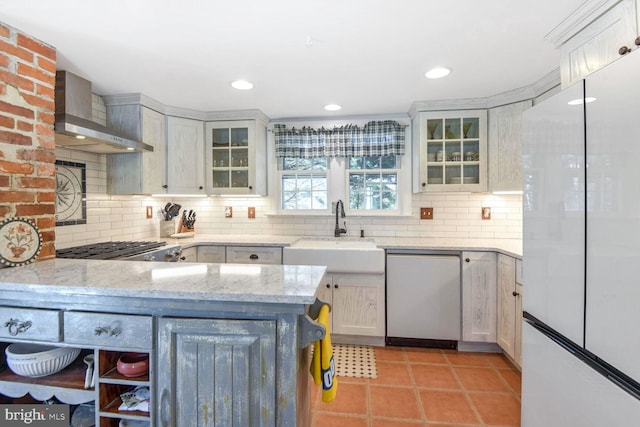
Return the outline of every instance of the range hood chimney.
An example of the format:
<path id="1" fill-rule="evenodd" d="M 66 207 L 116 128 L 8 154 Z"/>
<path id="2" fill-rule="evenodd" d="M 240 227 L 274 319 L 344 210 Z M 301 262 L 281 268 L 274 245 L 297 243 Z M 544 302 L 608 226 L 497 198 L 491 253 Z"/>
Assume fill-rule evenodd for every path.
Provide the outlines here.
<path id="1" fill-rule="evenodd" d="M 92 99 L 91 82 L 67 71 L 57 71 L 55 89 L 55 119 L 56 145 L 77 150 L 101 154 L 107 154 L 137 152 L 148 152 L 153 151 L 153 147 L 143 142 L 134 140 L 113 129 L 108 128 L 92 120 Z"/>

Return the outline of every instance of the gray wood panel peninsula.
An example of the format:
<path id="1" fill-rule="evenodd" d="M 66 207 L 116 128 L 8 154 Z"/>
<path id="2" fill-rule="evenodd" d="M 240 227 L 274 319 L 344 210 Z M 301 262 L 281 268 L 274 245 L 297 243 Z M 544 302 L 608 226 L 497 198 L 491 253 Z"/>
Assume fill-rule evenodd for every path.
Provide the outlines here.
<path id="1" fill-rule="evenodd" d="M 81 348 L 80 356 L 68 367 L 56 374 L 39 378 L 20 377 L 4 366 L 0 371 L 0 396 L 16 398 L 29 394 L 35 400 L 54 398 L 66 404 L 95 403 L 96 426 L 118 426 L 121 420 L 145 421 L 151 426 L 311 426 L 310 379 L 308 368 L 308 344 L 323 333 L 307 314 L 326 269 L 320 266 L 255 265 L 79 260 L 55 259 L 0 271 L 0 343 L 3 349 L 12 342 L 24 342 Z M 125 352 L 148 353 L 150 362 L 149 374 L 131 378 L 118 374 L 115 361 Z M 137 387 L 149 387 L 151 404 L 148 412 L 123 410 L 120 395 Z M 83 357 L 94 355 L 96 376 L 93 387 L 84 388 L 86 368 Z"/>

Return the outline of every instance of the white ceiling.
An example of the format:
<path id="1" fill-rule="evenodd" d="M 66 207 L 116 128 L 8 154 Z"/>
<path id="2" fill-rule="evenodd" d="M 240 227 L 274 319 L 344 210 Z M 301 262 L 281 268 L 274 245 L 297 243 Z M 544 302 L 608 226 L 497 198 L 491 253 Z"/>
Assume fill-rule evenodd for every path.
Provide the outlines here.
<path id="1" fill-rule="evenodd" d="M 140 92 L 167 105 L 206 111 L 258 108 L 271 118 L 348 116 L 357 115 L 407 113 L 412 102 L 489 96 L 530 85 L 559 66 L 559 52 L 544 39 L 545 35 L 580 6 L 585 0 L 253 0 L 57 0 L 0 0 L 0 20 L 55 47 L 58 52 L 58 69 L 66 69 L 93 81 L 93 92 L 103 95 Z M 423 76 L 427 70 L 440 64 L 452 68 L 454 72 L 444 80 L 428 80 Z M 228 84 L 235 79 L 248 79 L 256 85 L 252 91 L 237 91 Z M 344 106 L 340 112 L 325 112 L 322 107 L 330 102 Z"/>

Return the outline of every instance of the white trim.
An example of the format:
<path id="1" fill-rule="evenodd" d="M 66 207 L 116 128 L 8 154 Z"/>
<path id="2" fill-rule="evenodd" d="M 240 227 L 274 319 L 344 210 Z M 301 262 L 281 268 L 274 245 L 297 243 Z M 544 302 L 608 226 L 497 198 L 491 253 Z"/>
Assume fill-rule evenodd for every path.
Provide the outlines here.
<path id="1" fill-rule="evenodd" d="M 635 1 L 633 0 L 588 0 L 580 6 L 545 36 L 545 41 L 552 43 L 556 49 L 561 46 L 592 22 L 622 1 Z"/>

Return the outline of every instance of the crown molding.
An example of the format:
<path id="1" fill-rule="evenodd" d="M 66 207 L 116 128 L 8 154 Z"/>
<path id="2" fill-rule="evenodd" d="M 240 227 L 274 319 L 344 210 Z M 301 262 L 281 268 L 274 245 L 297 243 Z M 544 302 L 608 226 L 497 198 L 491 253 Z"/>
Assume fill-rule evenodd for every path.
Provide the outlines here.
<path id="1" fill-rule="evenodd" d="M 565 43 L 572 37 L 617 4 L 623 1 L 635 1 L 633 0 L 588 0 L 580 6 L 545 36 L 545 41 L 551 43 L 556 49 Z"/>
<path id="2" fill-rule="evenodd" d="M 256 120 L 266 124 L 273 122 L 293 122 L 356 120 L 372 120 L 395 119 L 401 120 L 408 118 L 413 119 L 420 111 L 437 111 L 487 109 L 535 98 L 560 85 L 560 69 L 556 68 L 532 84 L 524 87 L 511 90 L 485 98 L 470 98 L 418 101 L 413 102 L 407 113 L 353 116 L 311 117 L 299 117 L 271 119 L 259 109 L 212 111 L 202 111 L 164 105 L 160 102 L 141 93 L 135 93 L 101 96 L 106 106 L 141 105 L 166 115 L 206 121 Z"/>
<path id="3" fill-rule="evenodd" d="M 425 111 L 436 111 L 459 110 L 487 109 L 487 98 L 462 98 L 460 99 L 448 99 L 440 100 L 418 101 L 413 102 L 408 112 L 410 117 L 413 118 L 418 112 Z"/>
<path id="4" fill-rule="evenodd" d="M 270 120 L 268 116 L 264 114 L 261 110 L 257 109 L 250 109 L 246 110 L 238 110 L 216 111 L 209 111 L 205 113 L 205 121 L 232 120 L 256 120 L 261 122 L 265 124 L 269 123 Z"/>
<path id="5" fill-rule="evenodd" d="M 140 105 L 149 108 L 165 115 L 205 121 L 226 120 L 257 120 L 267 124 L 270 120 L 269 117 L 257 109 L 221 111 L 203 111 L 165 105 L 158 101 L 141 93 L 130 93 L 126 94 L 108 95 L 102 96 L 105 106 L 109 107 L 113 106 Z"/>
<path id="6" fill-rule="evenodd" d="M 413 119 L 419 111 L 429 111 L 465 110 L 494 108 L 500 106 L 512 103 L 533 99 L 560 85 L 561 81 L 560 69 L 557 68 L 530 85 L 524 87 L 511 90 L 495 95 L 483 98 L 458 99 L 448 100 L 424 101 L 417 101 L 412 104 L 408 115 Z"/>

